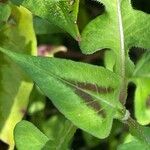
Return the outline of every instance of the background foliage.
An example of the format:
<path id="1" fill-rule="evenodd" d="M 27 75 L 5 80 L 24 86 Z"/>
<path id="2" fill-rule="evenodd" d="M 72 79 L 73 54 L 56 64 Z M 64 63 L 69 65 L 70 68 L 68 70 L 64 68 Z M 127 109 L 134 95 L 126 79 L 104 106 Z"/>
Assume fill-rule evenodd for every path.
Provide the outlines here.
<path id="1" fill-rule="evenodd" d="M 71 59 L 76 61 L 78 68 L 74 67 L 74 62 L 70 62 L 70 70 L 66 67 L 64 60 L 64 64 L 54 61 L 48 64 L 51 69 L 47 71 L 47 66 L 44 66 L 43 60 L 34 62 L 41 70 L 39 72 L 41 79 L 37 78 L 35 79 L 39 85 L 46 84 L 48 80 L 52 80 L 53 82 L 57 82 L 57 86 L 52 90 L 59 90 L 62 97 L 65 91 L 62 87 L 66 85 L 64 83 L 58 82 L 58 78 L 46 79 L 50 71 L 52 71 L 59 76 L 65 72 L 63 79 L 69 76 L 68 75 L 71 69 L 75 75 L 76 70 L 80 70 L 78 73 L 85 76 L 84 80 L 90 80 L 91 83 L 97 83 L 99 79 L 104 84 L 108 86 L 110 84 L 115 87 L 120 82 L 111 83 L 112 80 L 115 80 L 116 76 L 111 75 L 110 82 L 106 81 L 102 78 L 96 78 L 97 74 L 94 75 L 94 71 L 90 66 L 78 63 L 78 61 L 90 64 L 94 64 L 96 70 L 98 65 L 105 66 L 110 70 L 113 70 L 114 63 L 113 60 L 113 52 L 107 51 L 104 49 L 93 54 L 87 55 L 82 54 L 78 45 L 80 41 L 80 33 L 84 30 L 82 36 L 86 35 L 85 26 L 92 20 L 103 13 L 107 7 L 95 1 L 89 0 L 81 0 L 79 10 L 78 9 L 78 0 L 73 6 L 73 8 L 67 7 L 68 6 L 67 2 L 61 2 L 57 7 L 49 0 L 47 3 L 48 8 L 43 5 L 41 1 L 24 0 L 22 5 L 28 9 L 21 7 L 7 5 L 5 0 L 1 0 L 0 3 L 0 47 L 21 53 L 25 53 L 31 55 L 38 55 L 52 57 Z M 68 112 L 59 105 L 59 111 L 50 101 L 56 96 L 54 93 L 52 99 L 50 99 L 52 94 L 49 93 L 49 98 L 44 95 L 42 92 L 51 89 L 43 89 L 49 85 L 45 86 L 41 91 L 21 69 L 4 54 L 0 53 L 0 119 L 0 149 L 8 149 L 8 145 L 10 145 L 9 150 L 14 148 L 13 130 L 16 123 L 22 119 L 27 120 L 19 123 L 15 129 L 15 137 L 16 145 L 25 150 L 30 148 L 24 147 L 24 143 L 30 143 L 34 138 L 34 140 L 29 147 L 33 149 L 62 149 L 66 150 L 67 148 L 77 150 L 94 150 L 105 149 L 112 150 L 116 149 L 123 150 L 138 147 L 135 149 L 140 149 L 145 147 L 139 141 L 129 134 L 127 126 L 120 123 L 119 121 L 115 120 L 111 129 L 111 123 L 113 118 L 117 118 L 113 110 L 104 105 L 105 109 L 109 109 L 114 113 L 113 117 L 108 117 L 108 121 L 104 123 L 106 130 L 99 128 L 100 133 L 103 131 L 107 136 L 108 130 L 112 130 L 108 138 L 101 140 L 95 137 L 98 131 L 90 130 L 91 135 L 85 131 L 89 131 L 91 126 L 81 124 L 85 130 L 81 130 L 76 127 L 59 112 L 60 109 L 65 112 L 65 115 L 70 117 Z M 144 104 L 149 100 L 149 86 L 150 80 L 144 77 L 149 77 L 149 72 L 148 67 L 149 63 L 149 52 L 142 56 L 146 49 L 136 48 L 135 42 L 134 45 L 130 44 L 130 49 L 129 56 L 134 63 L 137 63 L 138 59 L 142 57 L 141 61 L 138 62 L 138 66 L 142 66 L 143 72 L 136 68 L 132 81 L 134 81 L 128 85 L 128 94 L 126 102 L 126 107 L 130 112 L 132 117 L 137 119 L 140 124 L 149 126 L 150 121 L 149 102 L 146 108 Z M 132 6 L 136 9 L 146 12 L 146 14 L 150 13 L 150 2 L 146 0 L 132 0 Z M 81 44 L 81 48 L 88 50 L 89 47 L 96 48 L 91 50 L 95 50 L 100 42 L 96 43 L 92 38 L 93 44 L 90 41 L 92 37 L 96 39 L 93 31 L 89 31 L 94 35 L 90 34 L 89 39 L 87 37 L 84 45 L 84 39 Z M 78 105 L 78 97 L 73 93 L 70 102 L 71 104 L 74 98 L 74 104 Z M 130 76 L 133 66 L 130 61 L 130 58 L 125 62 L 131 65 L 128 74 Z M 64 68 L 59 73 L 53 64 L 58 63 L 60 68 Z M 75 80 L 78 82 L 84 79 L 80 79 L 72 75 L 69 80 Z M 86 72 L 93 72 L 92 77 L 86 78 Z M 146 46 L 141 48 L 149 48 L 149 43 L 140 42 Z M 22 1 L 12 0 L 15 4 L 19 5 Z M 34 63 L 26 58 L 24 62 L 31 64 Z M 87 117 L 86 110 L 83 106 L 82 110 L 85 110 L 84 117 Z M 51 13 L 46 14 L 49 8 L 52 8 Z M 21 62 L 24 58 L 19 57 L 16 58 Z M 73 118 L 75 126 L 77 124 L 77 119 Z M 36 72 L 30 74 L 34 78 L 34 74 L 39 74 Z M 104 57 L 112 61 L 104 61 Z M 149 22 L 149 17 L 143 21 Z M 108 101 L 112 96 L 111 95 L 107 96 Z M 145 132 L 149 133 L 148 129 L 144 129 Z M 26 69 L 27 65 L 21 65 Z M 125 142 L 121 147 L 117 146 Z M 54 14 L 57 19 L 53 20 Z M 29 130 L 32 130 L 32 137 Z M 78 10 L 79 11 L 78 20 L 77 19 Z M 69 15 L 64 15 L 64 13 L 69 13 Z M 114 49 L 118 49 L 116 44 Z M 67 92 L 71 91 L 68 87 Z M 97 28 L 95 33 L 99 32 Z M 145 30 L 140 30 L 141 32 L 145 32 Z M 140 25 L 141 29 L 144 24 Z M 111 11 L 109 15 L 113 15 Z M 140 32 L 138 38 L 141 39 L 140 36 Z M 37 50 L 36 44 L 39 46 Z M 20 103 L 19 99 L 23 99 Z M 44 64 L 47 64 L 46 59 Z M 127 14 L 131 12 L 124 12 Z M 137 15 L 133 16 L 131 17 L 137 17 Z M 133 101 L 135 96 L 135 102 Z M 134 141 L 131 143 L 128 141 Z M 106 48 L 105 46 L 101 48 Z"/>

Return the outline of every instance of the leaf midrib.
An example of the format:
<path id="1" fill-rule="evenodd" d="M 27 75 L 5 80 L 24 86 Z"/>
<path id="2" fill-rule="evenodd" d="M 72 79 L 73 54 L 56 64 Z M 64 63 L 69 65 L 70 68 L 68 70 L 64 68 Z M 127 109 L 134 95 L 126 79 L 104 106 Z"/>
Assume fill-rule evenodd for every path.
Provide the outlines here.
<path id="1" fill-rule="evenodd" d="M 11 58 L 22 68 L 20 64 L 18 63 L 19 61 L 24 63 L 24 62 L 29 66 L 31 67 L 29 68 L 34 68 L 38 70 L 41 74 L 41 72 L 47 75 L 52 76 L 55 80 L 55 78 L 61 81 L 66 83 L 66 84 L 70 85 L 79 90 L 87 94 L 89 94 L 93 97 L 94 97 L 102 102 L 106 104 L 110 107 L 116 109 L 116 106 L 115 105 L 110 103 L 106 100 L 105 99 L 101 99 L 101 98 L 95 95 L 94 94 L 87 91 L 73 84 L 57 75 L 53 74 L 52 72 L 48 72 L 44 70 L 43 70 L 39 67 L 35 65 L 33 61 L 27 61 L 26 60 L 28 56 L 29 60 L 31 60 L 31 58 L 35 59 L 36 58 L 37 60 L 37 57 L 33 56 L 24 55 L 25 57 L 22 56 L 22 54 L 17 54 L 19 53 L 12 52 L 9 50 L 4 49 L 0 47 L 0 50 Z"/>
<path id="2" fill-rule="evenodd" d="M 118 19 L 119 33 L 120 39 L 119 37 L 120 41 L 120 50 L 119 54 L 120 52 L 121 65 L 120 68 L 121 66 L 121 70 L 120 74 L 124 79 L 125 75 L 125 45 L 124 41 L 125 43 L 124 34 L 123 23 L 121 11 L 121 0 L 116 0 L 117 6 L 117 15 Z"/>
<path id="3" fill-rule="evenodd" d="M 70 85 L 75 88 L 83 92 L 84 93 L 91 95 L 91 96 L 96 98 L 97 99 L 98 99 L 102 102 L 113 108 L 116 108 L 116 106 L 115 106 L 107 101 L 107 100 L 104 99 L 104 100 L 97 96 L 89 92 L 88 91 L 81 88 L 75 85 L 67 80 L 62 78 L 58 75 L 55 74 L 51 72 L 48 72 L 44 70 L 44 72 L 41 68 L 40 70 L 40 67 L 38 67 L 33 64 L 33 67 L 31 64 L 31 67 L 36 68 L 40 71 L 39 72 L 45 73 L 47 75 L 52 76 L 55 80 L 55 78 L 61 81 L 66 83 L 66 84 Z M 30 64 L 27 60 L 28 65 L 30 65 Z M 34 57 L 34 58 L 36 57 L 32 56 L 30 57 Z"/>

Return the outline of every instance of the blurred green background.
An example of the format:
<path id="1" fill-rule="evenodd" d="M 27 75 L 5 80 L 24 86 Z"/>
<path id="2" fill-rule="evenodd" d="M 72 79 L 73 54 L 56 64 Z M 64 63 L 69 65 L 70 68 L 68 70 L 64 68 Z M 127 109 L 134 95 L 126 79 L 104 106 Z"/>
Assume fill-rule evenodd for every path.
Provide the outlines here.
<path id="1" fill-rule="evenodd" d="M 35 29 L 38 34 L 37 35 L 38 46 L 44 46 L 48 54 L 52 52 L 61 46 L 65 46 L 67 48 L 67 52 L 59 52 L 55 54 L 55 57 L 64 58 L 82 62 L 89 63 L 97 65 L 103 65 L 103 58 L 105 50 L 96 53 L 91 55 L 87 55 L 82 54 L 79 47 L 77 42 L 70 36 L 66 33 L 63 32 L 58 28 L 52 25 L 53 33 L 45 34 L 43 30 L 49 31 L 48 27 L 41 30 L 38 29 L 41 28 L 37 22 L 39 18 L 35 18 Z M 52 127 L 57 131 L 57 128 L 61 128 L 61 122 L 58 126 L 57 122 L 57 118 L 64 118 L 57 109 L 56 109 L 48 98 L 44 96 L 38 87 L 35 86 L 30 98 L 30 103 L 26 112 L 24 119 L 25 119 L 33 123 L 46 134 L 55 134 L 47 128 Z M 111 134 L 107 139 L 100 140 L 79 129 L 78 128 L 70 144 L 71 149 L 76 150 L 115 150 L 119 144 L 121 144 L 128 133 L 128 128 L 124 125 L 117 121 L 114 122 Z M 93 0 L 80 0 L 80 7 L 78 20 L 78 24 L 81 32 L 86 25 L 93 19 L 104 12 L 105 8 L 103 5 Z M 132 4 L 134 8 L 147 13 L 150 13 L 150 0 L 132 0 Z M 133 99 L 135 87 L 132 83 L 128 88 L 128 97 L 126 106 L 130 111 L 133 118 L 134 118 L 133 111 Z M 135 63 L 145 50 L 138 48 L 132 48 L 130 55 L 131 58 Z M 8 145 L 3 144 L 6 150 Z M 0 150 L 4 150 L 3 149 L 0 148 Z M 41 50 L 39 47 L 39 51 Z"/>

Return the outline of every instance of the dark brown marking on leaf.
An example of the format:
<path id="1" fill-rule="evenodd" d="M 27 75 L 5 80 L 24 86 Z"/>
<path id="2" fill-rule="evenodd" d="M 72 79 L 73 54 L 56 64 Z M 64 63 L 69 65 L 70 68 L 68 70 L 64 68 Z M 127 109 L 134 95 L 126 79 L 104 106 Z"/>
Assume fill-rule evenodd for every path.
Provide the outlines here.
<path id="1" fill-rule="evenodd" d="M 77 90 L 76 88 L 75 93 L 81 97 L 81 99 L 83 99 L 86 105 L 90 107 L 97 112 L 97 114 L 103 117 L 104 119 L 106 117 L 106 113 L 105 112 L 102 108 L 100 104 L 95 100 L 93 98 L 90 94 L 86 93 L 85 92 L 78 89 Z"/>
<path id="2" fill-rule="evenodd" d="M 114 92 L 114 89 L 111 87 L 106 88 L 102 87 L 98 87 L 98 93 L 106 94 L 104 93 L 108 94 L 106 93 L 110 93 Z"/>
<path id="3" fill-rule="evenodd" d="M 150 96 L 149 94 L 146 100 L 146 107 L 149 108 L 150 108 Z"/>
<path id="4" fill-rule="evenodd" d="M 91 91 L 96 92 L 103 94 L 111 93 L 114 92 L 114 88 L 110 87 L 105 87 L 99 86 L 95 84 L 89 83 L 80 82 L 76 82 L 76 85 L 80 88 L 82 88 L 82 89 Z M 68 81 L 70 82 L 74 84 L 75 84 L 75 82 L 73 81 Z"/>
<path id="5" fill-rule="evenodd" d="M 85 91 L 83 90 L 88 90 L 90 91 L 102 93 L 113 92 L 114 90 L 114 89 L 110 87 L 106 88 L 102 87 L 99 87 L 94 84 L 89 83 L 85 83 L 68 80 L 67 82 L 70 82 L 68 83 L 64 82 L 65 85 L 66 83 L 68 87 L 69 86 L 74 89 L 75 89 L 75 93 L 82 99 L 83 99 L 84 104 L 85 104 L 90 107 L 99 115 L 104 118 L 106 118 L 106 114 L 107 115 L 105 111 L 101 106 L 99 102 L 95 100 L 92 96 Z"/>
<path id="6" fill-rule="evenodd" d="M 75 93 L 81 97 L 85 102 L 85 103 L 89 103 L 93 101 L 93 97 L 91 95 L 87 94 L 86 94 L 82 91 L 77 89 L 76 88 Z"/>

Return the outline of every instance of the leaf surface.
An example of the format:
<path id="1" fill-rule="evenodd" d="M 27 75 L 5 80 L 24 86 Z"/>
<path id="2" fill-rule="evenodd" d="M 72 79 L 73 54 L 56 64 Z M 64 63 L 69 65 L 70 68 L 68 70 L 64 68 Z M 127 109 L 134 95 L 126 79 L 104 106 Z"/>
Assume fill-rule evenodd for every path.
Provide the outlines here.
<path id="1" fill-rule="evenodd" d="M 149 36 L 150 38 L 150 15 L 147 14 L 141 11 L 135 10 L 132 6 L 130 0 L 96 0 L 99 2 L 103 3 L 105 7 L 105 12 L 101 15 L 99 16 L 88 24 L 83 31 L 82 35 L 82 39 L 80 43 L 80 45 L 82 52 L 86 54 L 90 54 L 102 49 L 110 49 L 114 51 L 116 56 L 116 72 L 120 75 L 124 77 L 126 73 L 127 72 L 128 72 L 127 68 L 130 68 L 130 64 L 126 63 L 127 60 L 129 60 L 128 52 L 130 48 L 134 47 L 139 47 L 143 48 L 148 49 L 150 48 Z"/>
<path id="2" fill-rule="evenodd" d="M 148 50 L 142 57 L 136 65 L 133 75 L 133 78 L 131 79 L 136 85 L 137 86 L 135 94 L 135 115 L 137 119 L 140 124 L 145 125 L 150 123 L 150 53 Z"/>
<path id="3" fill-rule="evenodd" d="M 136 65 L 133 75 L 134 78 L 150 78 L 150 51 L 147 51 L 142 57 Z"/>
<path id="4" fill-rule="evenodd" d="M 2 30 L 2 28 L 3 28 L 11 13 L 11 7 L 7 4 L 0 3 L 0 30 Z"/>
<path id="5" fill-rule="evenodd" d="M 0 3 L 0 15 L 1 13 L 0 18 L 0 23 L 7 21 L 11 13 L 11 9 L 9 5 L 7 4 Z"/>
<path id="6" fill-rule="evenodd" d="M 71 144 L 71 142 L 70 142 L 77 128 L 68 120 L 63 116 L 59 115 L 51 117 L 50 119 L 43 123 L 43 130 L 46 135 L 51 139 L 53 140 L 53 143 L 50 144 L 53 145 L 54 149 L 61 150 L 67 150 L 71 149 L 69 148 Z"/>
<path id="7" fill-rule="evenodd" d="M 141 143 L 139 142 L 141 141 L 134 141 L 120 145 L 117 149 L 118 150 L 134 150 L 132 149 L 139 150 L 148 150 L 148 147 L 145 145 Z"/>
<path id="8" fill-rule="evenodd" d="M 120 77 L 112 72 L 102 67 L 99 67 L 82 63 L 75 62 L 67 60 L 52 58 L 35 57 L 17 54 L 7 50 L 0 48 L 0 50 L 9 56 L 19 64 L 30 76 L 43 91 L 52 101 L 57 108 L 70 120 L 77 126 L 82 129 L 90 133 L 95 136 L 100 138 L 104 138 L 108 136 L 110 132 L 112 124 L 113 118 L 117 118 L 122 119 L 124 116 L 124 109 L 118 100 L 120 87 Z"/>
<path id="9" fill-rule="evenodd" d="M 150 79 L 144 78 L 140 78 L 135 81 L 137 87 L 135 93 L 135 115 L 137 119 L 138 122 L 143 125 L 146 125 L 150 123 Z"/>
<path id="10" fill-rule="evenodd" d="M 140 139 L 135 136 L 133 136 L 129 135 L 124 143 L 124 144 L 119 145 L 117 149 L 118 150 L 134 150 L 132 149 L 139 150 L 149 150 L 150 148 L 150 128 L 146 127 L 142 127 L 142 125 L 138 130 L 137 132 L 139 132 L 139 137 L 141 137 Z"/>
<path id="11" fill-rule="evenodd" d="M 35 33 L 39 35 L 42 34 L 49 34 L 60 33 L 65 32 L 59 28 L 60 27 L 56 26 L 53 24 L 49 22 L 48 21 L 36 16 L 33 18 L 34 23 L 34 27 Z"/>
<path id="12" fill-rule="evenodd" d="M 29 98 L 30 93 L 32 89 L 33 84 L 30 79 L 26 76 L 14 62 L 10 61 L 7 56 L 0 53 L 0 139 L 9 144 L 9 145 L 13 147 L 13 130 L 17 122 L 21 120 L 25 113 Z M 16 51 L 20 53 L 32 54 L 35 53 L 36 47 L 36 41 L 33 29 L 32 22 L 32 16 L 30 12 L 24 8 L 22 7 L 16 7 L 12 6 L 12 11 L 11 15 L 3 28 L 0 32 L 0 46 L 6 48 L 11 48 L 12 51 Z M 25 29 L 28 28 L 28 31 Z"/>
<path id="13" fill-rule="evenodd" d="M 50 142 L 49 141 L 48 137 L 45 135 L 37 128 L 31 123 L 27 121 L 22 121 L 18 123 L 15 128 L 14 133 L 15 143 L 18 150 L 25 150 L 29 149 L 34 150 L 48 150 L 52 149 L 52 147 L 46 143 Z"/>
<path id="14" fill-rule="evenodd" d="M 20 4 L 22 5 L 31 11 L 33 14 L 38 16 L 44 19 L 45 19 L 51 23 L 59 27 L 67 32 L 77 40 L 79 40 L 80 37 L 77 25 L 77 18 L 78 12 L 79 0 L 42 0 L 25 0 Z"/>
<path id="15" fill-rule="evenodd" d="M 150 47 L 149 36 L 150 38 L 150 15 L 147 14 L 141 11 L 140 11 L 133 9 L 130 0 L 97 0 L 98 2 L 102 2 L 105 6 L 106 9 L 103 15 L 98 16 L 98 17 L 89 23 L 83 32 L 82 36 L 81 47 L 84 53 L 88 54 L 96 52 L 98 50 L 102 49 L 107 48 L 111 49 L 117 53 L 123 49 L 127 51 L 133 46 L 140 47 L 147 49 L 149 49 Z"/>

